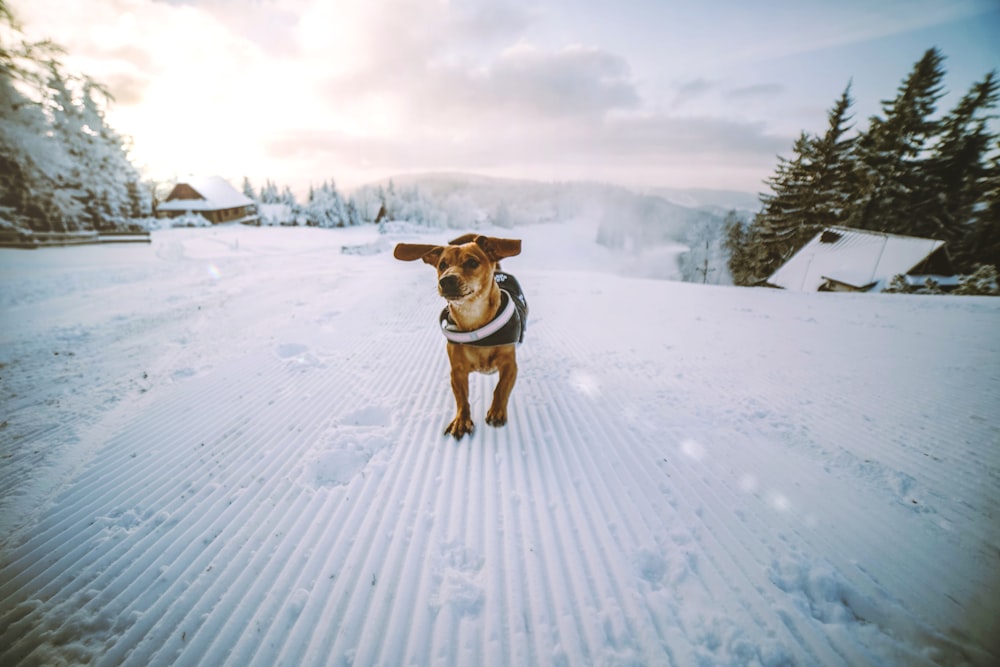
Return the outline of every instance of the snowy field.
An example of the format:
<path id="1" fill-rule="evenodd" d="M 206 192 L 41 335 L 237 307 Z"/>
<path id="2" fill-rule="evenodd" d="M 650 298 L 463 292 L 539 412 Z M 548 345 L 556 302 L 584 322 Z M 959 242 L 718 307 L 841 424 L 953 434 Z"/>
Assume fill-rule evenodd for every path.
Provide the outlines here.
<path id="1" fill-rule="evenodd" d="M 482 422 L 495 377 L 475 376 L 471 387 L 476 433 L 458 443 L 441 435 L 453 408 L 432 269 L 394 261 L 389 251 L 397 240 L 445 241 L 449 234 L 379 236 L 372 230 L 218 228 L 154 231 L 152 245 L 0 251 L 0 456 L 0 665 L 196 665 L 991 665 L 1000 663 L 1000 298 L 814 294 L 702 286 L 637 278 L 625 259 L 594 244 L 588 227 L 544 225 L 507 232 L 524 239 L 524 255 L 504 262 L 528 292 L 531 314 L 507 427 L 493 430 Z"/>

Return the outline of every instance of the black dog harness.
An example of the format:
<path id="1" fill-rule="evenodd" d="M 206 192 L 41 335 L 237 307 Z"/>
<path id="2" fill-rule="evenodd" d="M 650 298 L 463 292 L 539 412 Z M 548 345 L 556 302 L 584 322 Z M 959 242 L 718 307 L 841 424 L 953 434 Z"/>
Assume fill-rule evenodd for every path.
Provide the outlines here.
<path id="1" fill-rule="evenodd" d="M 451 318 L 447 307 L 441 312 L 440 321 L 442 333 L 450 342 L 483 347 L 491 347 L 519 343 L 523 342 L 528 312 L 528 304 L 519 283 L 512 275 L 498 271 L 494 275 L 495 280 L 501 291 L 501 303 L 498 315 L 483 327 L 472 331 L 459 331 Z"/>

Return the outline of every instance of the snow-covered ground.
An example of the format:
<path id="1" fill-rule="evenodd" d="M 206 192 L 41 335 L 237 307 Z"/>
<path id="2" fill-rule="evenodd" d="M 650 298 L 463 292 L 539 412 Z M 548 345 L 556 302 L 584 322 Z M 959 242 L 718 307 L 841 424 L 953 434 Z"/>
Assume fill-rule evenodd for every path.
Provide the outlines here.
<path id="1" fill-rule="evenodd" d="M 527 289 L 531 314 L 508 426 L 494 430 L 482 422 L 495 376 L 473 378 L 474 436 L 458 442 L 440 435 L 453 410 L 431 268 L 394 261 L 386 250 L 415 234 L 378 237 L 373 230 L 215 228 L 156 231 L 151 245 L 0 251 L 0 456 L 0 665 L 134 665 L 988 665 L 1000 662 L 1000 298 L 811 294 L 694 285 L 632 278 L 623 260 L 593 243 L 593 229 L 544 224 L 506 232 L 524 238 L 524 254 L 503 264 Z"/>

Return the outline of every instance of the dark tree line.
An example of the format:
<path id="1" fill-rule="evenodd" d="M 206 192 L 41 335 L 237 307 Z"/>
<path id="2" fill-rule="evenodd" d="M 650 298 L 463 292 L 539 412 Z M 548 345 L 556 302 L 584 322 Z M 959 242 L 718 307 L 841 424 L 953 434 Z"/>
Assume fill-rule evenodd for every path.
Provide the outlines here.
<path id="1" fill-rule="evenodd" d="M 762 210 L 748 223 L 733 221 L 726 228 L 726 246 L 730 253 L 729 268 L 737 285 L 760 284 L 824 227 L 835 225 L 944 240 L 957 271 L 970 274 L 980 265 L 1000 266 L 1000 139 L 990 127 L 1000 88 L 995 70 L 973 85 L 951 111 L 936 117 L 937 104 L 944 93 L 944 57 L 935 49 L 928 50 L 899 87 L 894 98 L 881 101 L 882 113 L 870 118 L 867 129 L 853 133 L 850 83 L 829 111 L 827 126 L 822 134 L 801 133 L 793 145 L 791 158 L 780 157 L 776 171 L 766 182 L 772 192 L 761 196 Z"/>
<path id="2" fill-rule="evenodd" d="M 63 50 L 51 42 L 28 42 L 4 0 L 0 0 L 0 228 L 29 229 L 36 231 L 60 231 L 118 229 L 128 226 L 128 220 L 151 214 L 151 195 L 127 155 L 127 141 L 105 122 L 105 110 L 112 98 L 106 89 L 89 78 L 67 73 L 59 60 Z"/>

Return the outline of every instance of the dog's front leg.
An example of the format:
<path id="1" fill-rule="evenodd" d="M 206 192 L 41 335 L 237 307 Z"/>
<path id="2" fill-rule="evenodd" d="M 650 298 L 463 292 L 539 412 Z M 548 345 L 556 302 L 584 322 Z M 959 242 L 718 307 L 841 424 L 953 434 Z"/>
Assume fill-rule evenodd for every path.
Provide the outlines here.
<path id="1" fill-rule="evenodd" d="M 452 422 L 448 425 L 445 431 L 445 435 L 452 435 L 457 441 L 465 435 L 473 431 L 474 425 L 471 419 L 471 409 L 468 401 L 469 391 L 469 372 L 453 362 L 451 372 L 451 383 L 456 405 L 456 415 Z"/>
<path id="2" fill-rule="evenodd" d="M 487 424 L 496 427 L 504 426 L 507 422 L 507 404 L 517 377 L 517 367 L 515 353 L 512 345 L 509 350 L 505 350 L 498 360 L 499 379 L 495 389 L 492 403 L 486 417 Z"/>

